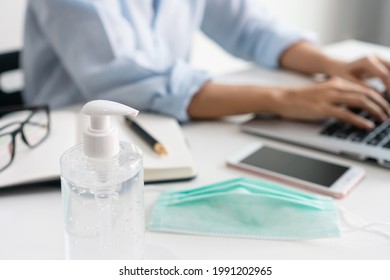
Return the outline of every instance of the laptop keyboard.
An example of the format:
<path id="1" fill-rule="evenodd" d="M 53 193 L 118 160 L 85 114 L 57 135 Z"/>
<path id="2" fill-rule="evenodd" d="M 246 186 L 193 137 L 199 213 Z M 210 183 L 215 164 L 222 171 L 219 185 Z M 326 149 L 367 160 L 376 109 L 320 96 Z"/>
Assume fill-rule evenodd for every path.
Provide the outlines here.
<path id="1" fill-rule="evenodd" d="M 320 134 L 340 139 L 357 143 L 360 143 L 372 146 L 382 147 L 390 150 L 390 119 L 383 123 L 375 122 L 375 120 L 371 119 L 376 125 L 376 128 L 370 131 L 363 130 L 356 127 L 350 124 L 345 123 L 340 121 L 332 121 L 326 125 Z M 362 112 L 358 114 L 367 118 L 367 113 Z"/>

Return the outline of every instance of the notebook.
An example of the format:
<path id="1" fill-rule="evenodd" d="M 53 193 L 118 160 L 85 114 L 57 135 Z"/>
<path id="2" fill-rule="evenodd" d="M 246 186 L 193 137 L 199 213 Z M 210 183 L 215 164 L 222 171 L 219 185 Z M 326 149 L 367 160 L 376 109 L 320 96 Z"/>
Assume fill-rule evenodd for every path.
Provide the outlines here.
<path id="1" fill-rule="evenodd" d="M 88 122 L 88 117 L 82 115 L 76 110 L 58 110 L 50 112 L 51 122 L 50 135 L 42 144 L 35 148 L 31 149 L 24 145 L 21 139 L 17 139 L 15 157 L 13 163 L 6 169 L 0 173 L 0 188 L 12 187 L 12 186 L 38 184 L 50 181 L 58 181 L 60 174 L 60 158 L 63 152 L 82 141 L 82 128 L 86 126 Z M 144 113 L 140 113 L 137 117 L 137 122 L 164 145 L 168 152 L 167 156 L 160 156 L 153 151 L 142 139 L 129 128 L 122 117 L 111 117 L 112 125 L 118 129 L 120 140 L 134 143 L 143 151 L 144 177 L 145 183 L 154 183 L 193 179 L 196 175 L 196 168 L 190 151 L 185 138 L 178 123 L 175 119 L 168 117 L 159 115 Z"/>

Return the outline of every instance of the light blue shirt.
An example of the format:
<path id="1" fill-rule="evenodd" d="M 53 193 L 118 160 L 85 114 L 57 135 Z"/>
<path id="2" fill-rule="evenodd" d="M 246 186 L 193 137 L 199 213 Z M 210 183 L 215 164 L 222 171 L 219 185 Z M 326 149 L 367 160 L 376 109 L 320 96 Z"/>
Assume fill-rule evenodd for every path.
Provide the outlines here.
<path id="1" fill-rule="evenodd" d="M 276 21 L 261 7 L 255 1 L 245 0 L 77 0 L 30 0 L 27 9 L 25 31 L 25 45 L 22 60 L 25 77 L 24 101 L 29 104 L 47 103 L 53 108 L 89 101 L 95 99 L 108 99 L 126 104 L 140 110 L 157 112 L 173 116 L 180 121 L 188 121 L 187 107 L 192 97 L 211 77 L 207 72 L 193 68 L 188 62 L 193 37 L 196 30 L 200 29 L 226 50 L 236 56 L 269 67 L 277 67 L 280 55 L 292 44 L 303 39 L 310 39 L 307 35 Z"/>

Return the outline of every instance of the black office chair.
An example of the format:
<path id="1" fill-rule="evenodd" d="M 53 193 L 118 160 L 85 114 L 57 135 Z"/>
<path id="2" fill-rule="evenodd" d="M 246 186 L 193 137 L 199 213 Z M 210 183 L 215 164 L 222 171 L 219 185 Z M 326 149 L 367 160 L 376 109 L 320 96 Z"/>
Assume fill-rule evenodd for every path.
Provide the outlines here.
<path id="1" fill-rule="evenodd" d="M 0 54 L 0 107 L 5 106 L 11 106 L 22 105 L 23 103 L 21 94 L 21 90 L 11 91 L 11 92 L 2 90 L 1 79 L 2 75 L 6 73 L 14 70 L 18 70 L 20 66 L 19 62 L 20 52 L 18 51 L 9 52 Z"/>

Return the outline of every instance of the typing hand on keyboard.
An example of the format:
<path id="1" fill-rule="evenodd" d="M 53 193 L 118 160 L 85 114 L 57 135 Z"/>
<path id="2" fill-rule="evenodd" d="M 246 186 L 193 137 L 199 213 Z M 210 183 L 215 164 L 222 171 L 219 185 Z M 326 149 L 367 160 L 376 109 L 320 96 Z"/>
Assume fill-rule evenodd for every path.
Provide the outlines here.
<path id="1" fill-rule="evenodd" d="M 367 113 L 363 111 L 359 111 L 355 110 L 354 114 L 355 113 L 365 118 L 370 118 L 375 124 L 375 128 L 372 130 L 364 130 L 347 123 L 333 120 L 329 122 L 321 132 L 322 135 L 324 135 L 358 143 L 366 144 L 372 146 L 378 146 L 390 149 L 390 119 L 384 122 L 379 122 L 369 117 Z"/>
<path id="2" fill-rule="evenodd" d="M 277 114 L 283 117 L 300 120 L 319 120 L 331 117 L 350 124 L 364 130 L 370 130 L 374 129 L 377 123 L 382 123 L 388 120 L 390 113 L 390 105 L 381 94 L 371 88 L 336 77 L 324 82 L 300 88 L 288 89 L 280 96 Z M 361 114 L 361 111 L 365 111 L 368 115 Z"/>

